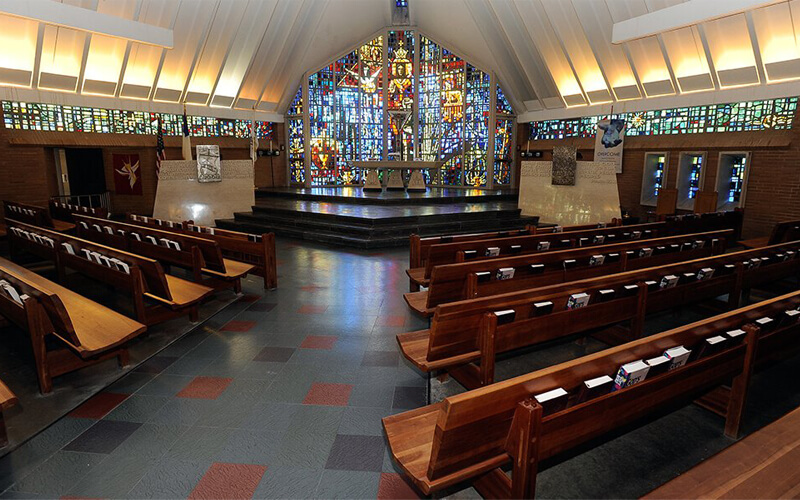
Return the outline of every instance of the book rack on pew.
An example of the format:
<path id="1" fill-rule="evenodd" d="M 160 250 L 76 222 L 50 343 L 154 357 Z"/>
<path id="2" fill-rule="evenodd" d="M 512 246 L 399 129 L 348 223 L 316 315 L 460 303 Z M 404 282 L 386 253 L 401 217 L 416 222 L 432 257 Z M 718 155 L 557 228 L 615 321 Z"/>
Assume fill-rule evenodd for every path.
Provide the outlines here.
<path id="1" fill-rule="evenodd" d="M 133 302 L 133 310 L 137 320 L 147 325 L 152 325 L 179 316 L 188 315 L 191 321 L 197 321 L 199 304 L 213 293 L 211 288 L 166 274 L 158 261 L 53 231 L 7 219 L 9 224 L 9 247 L 12 259 L 23 250 L 55 264 L 60 283 L 66 283 L 66 268 L 72 269 L 84 275 L 130 294 Z"/>
<path id="2" fill-rule="evenodd" d="M 429 318 L 437 305 L 460 300 L 503 293 L 649 267 L 653 267 L 720 254 L 726 249 L 726 243 L 733 237 L 733 229 L 644 240 L 635 240 L 613 244 L 491 259 L 469 261 L 456 264 L 442 265 L 434 267 L 428 290 L 404 294 L 404 299 L 414 313 Z"/>
<path id="3" fill-rule="evenodd" d="M 74 230 L 75 225 L 71 223 L 52 218 L 47 208 L 15 202 L 5 201 L 3 201 L 5 217 L 41 227 L 44 227 L 63 232 L 68 232 Z"/>
<path id="4" fill-rule="evenodd" d="M 530 224 L 525 229 L 502 231 L 436 236 L 422 238 L 416 234 L 412 234 L 409 239 L 410 243 L 409 254 L 409 269 L 424 268 L 427 260 L 429 247 L 436 244 L 449 243 L 455 243 L 488 239 L 497 239 L 510 237 L 547 234 L 595 229 L 622 225 L 620 219 L 615 219 L 610 223 L 604 223 L 570 226 L 554 226 L 538 227 Z"/>
<path id="5" fill-rule="evenodd" d="M 494 381 L 495 354 L 573 335 L 589 332 L 600 340 L 613 345 L 640 337 L 645 315 L 718 297 L 728 294 L 727 310 L 738 307 L 742 293 L 757 286 L 800 275 L 800 241 L 763 248 L 719 255 L 711 257 L 544 287 L 444 304 L 436 308 L 429 329 L 396 335 L 402 354 L 422 371 L 446 370 L 465 387 L 472 388 L 488 385 Z M 583 304 L 573 304 L 576 295 L 586 295 Z M 630 329 L 620 328 L 619 323 L 630 321 Z"/>
<path id="6" fill-rule="evenodd" d="M 469 480 L 485 498 L 533 498 L 539 463 L 644 418 L 693 401 L 719 386 L 728 384 L 732 387 L 725 405 L 725 436 L 738 437 L 749 382 L 756 358 L 772 349 L 798 343 L 796 318 L 764 331 L 756 325 L 759 319 L 780 317 L 800 305 L 799 291 L 621 345 L 593 354 L 448 398 L 441 402 L 382 419 L 394 461 L 425 495 Z M 647 377 L 635 384 L 582 401 L 576 400 L 582 385 L 598 377 L 619 374 L 620 368 L 633 361 L 659 357 L 666 351 L 684 345 L 693 355 L 682 366 Z M 537 402 L 536 396 L 561 388 L 568 394 L 563 406 L 548 409 Z M 715 351 L 704 348 L 710 337 L 739 330 L 745 334 L 729 338 Z M 508 463 L 513 467 L 510 479 L 501 469 Z"/>
<path id="7" fill-rule="evenodd" d="M 466 237 L 451 240 L 449 236 L 441 237 L 437 241 L 429 239 L 430 245 L 423 249 L 416 249 L 416 239 L 411 236 L 410 267 L 406 272 L 410 280 L 410 291 L 418 291 L 420 286 L 428 286 L 434 266 L 461 262 L 472 259 L 502 258 L 506 256 L 544 252 L 580 246 L 594 246 L 614 243 L 636 239 L 645 239 L 728 229 L 734 229 L 734 234 L 729 243 L 737 240 L 741 230 L 741 211 L 733 211 L 695 215 L 677 216 L 661 222 L 624 226 L 600 227 L 567 232 L 525 235 L 512 235 L 504 233 L 493 233 L 499 237 L 471 239 Z"/>
<path id="8" fill-rule="evenodd" d="M 53 218 L 68 222 L 74 223 L 74 214 L 80 214 L 87 215 L 99 218 L 108 218 L 109 214 L 107 209 L 103 207 L 89 207 L 70 204 L 54 200 L 50 200 L 49 205 L 49 212 Z"/>
<path id="9" fill-rule="evenodd" d="M 263 277 L 265 289 L 275 289 L 277 285 L 277 271 L 275 241 L 275 233 L 266 233 L 257 235 L 197 225 L 190 221 L 176 222 L 131 214 L 127 214 L 127 223 L 161 229 L 167 231 L 209 239 L 217 242 L 225 258 L 249 264 L 255 267 L 250 273 Z"/>
<path id="10" fill-rule="evenodd" d="M 154 259 L 161 263 L 191 270 L 195 281 L 216 289 L 231 288 L 237 293 L 241 293 L 241 279 L 253 270 L 254 266 L 224 258 L 217 242 L 205 238 L 171 232 L 153 228 L 75 214 L 78 237 L 122 250 Z"/>
<path id="11" fill-rule="evenodd" d="M 51 392 L 53 378 L 108 359 L 117 358 L 121 367 L 128 364 L 128 352 L 122 345 L 146 331 L 146 326 L 111 310 L 7 260 L 0 258 L 0 276 L 15 292 L 0 293 L 0 314 L 29 334 L 33 349 L 40 389 L 43 394 Z"/>

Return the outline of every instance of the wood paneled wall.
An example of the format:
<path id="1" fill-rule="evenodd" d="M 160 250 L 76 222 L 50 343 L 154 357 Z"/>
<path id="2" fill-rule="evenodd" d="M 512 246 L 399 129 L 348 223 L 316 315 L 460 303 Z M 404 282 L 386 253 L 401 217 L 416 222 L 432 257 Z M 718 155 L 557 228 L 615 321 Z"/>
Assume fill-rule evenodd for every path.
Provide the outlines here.
<path id="1" fill-rule="evenodd" d="M 131 211 L 143 214 L 152 214 L 156 189 L 155 161 L 156 147 L 156 136 L 139 135 L 20 131 L 6 129 L 0 125 L 0 198 L 39 205 L 45 205 L 50 197 L 58 194 L 54 150 L 58 148 L 82 147 L 102 149 L 107 189 L 111 192 L 113 209 L 117 212 Z M 143 196 L 114 195 L 112 155 L 116 154 L 139 154 L 143 189 Z M 279 157 L 258 157 L 255 168 L 255 184 L 259 187 L 288 185 L 286 169 L 286 151 L 282 151 Z M 192 138 L 192 145 L 205 144 L 215 144 L 220 146 L 222 160 L 249 159 L 249 139 L 223 138 Z M 181 137 L 165 136 L 166 159 L 181 159 Z M 285 143 L 284 123 L 275 123 L 273 145 L 277 150 Z M 270 142 L 261 140 L 260 147 L 266 149 Z"/>

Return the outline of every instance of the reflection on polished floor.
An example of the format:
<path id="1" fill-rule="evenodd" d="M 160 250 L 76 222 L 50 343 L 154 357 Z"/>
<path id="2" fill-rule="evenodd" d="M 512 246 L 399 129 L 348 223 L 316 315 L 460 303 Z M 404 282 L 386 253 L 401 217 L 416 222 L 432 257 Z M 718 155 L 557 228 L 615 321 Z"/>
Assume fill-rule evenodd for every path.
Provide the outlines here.
<path id="1" fill-rule="evenodd" d="M 0 498 L 57 498 L 62 496 L 104 498 L 416 498 L 388 456 L 380 418 L 426 404 L 428 380 L 399 356 L 395 334 L 425 328 L 427 323 L 410 315 L 401 295 L 407 288 L 405 248 L 381 252 L 332 248 L 319 244 L 278 238 L 279 289 L 264 293 L 259 279 L 246 279 L 244 297 L 10 454 L 0 459 Z M 639 497 L 733 442 L 722 436 L 720 418 L 692 404 L 556 464 L 544 464 L 537 481 L 537 496 L 545 498 Z M 800 393 L 795 384 L 768 383 L 775 380 L 792 380 L 799 363 L 795 358 L 756 375 L 743 430 L 748 433 L 800 404 Z M 503 360 L 497 373 L 507 376 L 570 359 L 603 345 L 568 342 L 532 351 L 517 361 Z M 647 324 L 650 333 L 694 317 L 668 313 Z M 476 498 L 472 488 L 449 491 L 456 498 Z"/>

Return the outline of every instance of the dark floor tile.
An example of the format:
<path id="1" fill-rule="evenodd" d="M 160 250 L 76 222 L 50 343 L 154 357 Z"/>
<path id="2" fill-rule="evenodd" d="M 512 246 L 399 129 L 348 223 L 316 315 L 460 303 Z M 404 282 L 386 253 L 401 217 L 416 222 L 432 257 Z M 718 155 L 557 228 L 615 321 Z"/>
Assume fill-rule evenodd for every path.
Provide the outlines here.
<path id="1" fill-rule="evenodd" d="M 124 441 L 140 427 L 140 423 L 120 421 L 103 420 L 98 422 L 66 446 L 65 445 L 64 450 L 69 451 L 108 454 L 112 452 Z"/>
<path id="2" fill-rule="evenodd" d="M 248 307 L 247 311 L 254 312 L 269 312 L 273 310 L 278 304 L 274 303 L 261 303 L 257 302 Z"/>
<path id="3" fill-rule="evenodd" d="M 271 362 L 287 362 L 295 352 L 295 348 L 279 347 L 269 347 L 269 346 L 262 349 L 259 353 L 252 361 Z"/>
<path id="4" fill-rule="evenodd" d="M 426 387 L 415 387 L 399 386 L 395 388 L 392 408 L 397 409 L 413 409 L 427 405 L 427 398 Z"/>
<path id="5" fill-rule="evenodd" d="M 101 419 L 126 399 L 130 395 L 108 392 L 101 392 L 88 400 L 69 414 L 70 417 L 77 418 Z"/>
<path id="6" fill-rule="evenodd" d="M 366 351 L 362 360 L 361 366 L 397 366 L 399 361 L 399 353 L 396 351 Z"/>
<path id="7" fill-rule="evenodd" d="M 176 361 L 179 358 L 168 356 L 154 356 L 149 359 L 137 367 L 134 371 L 138 372 L 156 374 L 160 373 Z"/>
<path id="8" fill-rule="evenodd" d="M 368 436 L 339 434 L 337 435 L 325 466 L 326 469 L 380 472 L 382 468 L 384 449 L 384 438 L 380 436 Z"/>
<path id="9" fill-rule="evenodd" d="M 238 332 L 242 333 L 250 331 L 254 327 L 256 323 L 252 321 L 232 320 L 222 326 L 221 330 L 228 332 Z"/>

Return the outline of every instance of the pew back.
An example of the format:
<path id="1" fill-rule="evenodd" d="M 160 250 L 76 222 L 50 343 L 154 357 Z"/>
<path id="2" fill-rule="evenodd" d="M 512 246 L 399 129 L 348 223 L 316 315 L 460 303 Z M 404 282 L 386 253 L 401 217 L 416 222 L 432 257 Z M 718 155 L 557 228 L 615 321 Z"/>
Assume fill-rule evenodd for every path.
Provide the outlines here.
<path id="1" fill-rule="evenodd" d="M 635 240 L 622 243 L 494 259 L 474 261 L 438 266 L 433 271 L 428 291 L 419 293 L 427 295 L 426 308 L 429 312 L 439 304 L 476 297 L 494 295 L 529 288 L 583 279 L 620 272 L 668 264 L 684 260 L 692 260 L 724 252 L 726 242 L 734 235 L 732 230 L 717 231 L 645 240 Z M 514 269 L 513 279 L 498 279 L 499 269 Z M 490 273 L 487 279 L 478 279 L 478 273 Z M 573 261 L 568 268 L 564 262 Z M 652 253 L 648 256 L 645 249 L 649 249 Z M 597 256 L 603 256 L 600 264 Z"/>
<path id="2" fill-rule="evenodd" d="M 50 214 L 53 218 L 63 220 L 63 221 L 74 222 L 73 214 L 82 214 L 104 219 L 109 217 L 108 210 L 103 207 L 89 207 L 71 204 L 55 200 L 50 200 L 49 205 Z"/>
<path id="3" fill-rule="evenodd" d="M 655 376 L 630 387 L 578 403 L 539 419 L 532 457 L 536 461 L 557 455 L 653 413 L 687 402 L 740 375 L 749 375 L 759 331 L 750 324 L 758 318 L 777 314 L 800 305 L 800 291 L 638 340 L 502 382 L 447 398 L 436 405 L 382 419 L 394 458 L 418 487 L 427 493 L 479 476 L 511 461 L 509 445 L 516 437 L 511 433 L 514 416 L 519 404 L 538 394 L 560 387 L 572 393 L 585 381 L 603 375 L 614 375 L 620 366 L 631 361 L 659 356 L 667 349 L 681 345 L 696 351 L 702 339 L 744 326 L 749 331 L 745 341 L 712 355 L 693 360 L 682 367 Z M 738 415 L 727 415 L 733 420 L 730 431 L 736 435 L 744 394 L 740 393 L 736 402 Z M 795 334 L 796 324 L 774 331 L 770 335 Z"/>
<path id="4" fill-rule="evenodd" d="M 69 231 L 74 229 L 74 225 L 63 221 L 53 220 L 48 211 L 47 208 L 3 200 L 5 217 L 27 223 L 42 227 L 52 228 L 61 231 Z"/>
<path id="5" fill-rule="evenodd" d="M 550 315 L 562 315 L 565 319 L 552 319 L 548 327 L 570 325 L 568 331 L 573 332 L 571 318 L 599 321 L 603 318 L 591 318 L 589 313 L 581 309 L 595 308 L 595 314 L 607 308 L 624 318 L 623 309 L 614 311 L 609 305 L 620 298 L 623 286 L 637 284 L 652 280 L 659 283 L 665 275 L 681 276 L 685 273 L 696 273 L 705 268 L 715 269 L 712 278 L 691 281 L 668 288 L 652 287 L 648 290 L 644 312 L 651 313 L 730 293 L 730 305 L 738 305 L 738 290 L 796 276 L 800 270 L 800 259 L 796 256 L 800 246 L 799 241 L 758 249 L 726 254 L 663 266 L 633 271 L 545 287 L 440 305 L 436 308 L 429 331 L 427 360 L 432 361 L 458 357 L 460 361 L 465 362 L 478 357 L 481 325 L 484 316 L 488 311 L 515 310 L 515 321 L 500 328 L 519 333 L 518 337 L 529 345 L 539 341 L 535 335 L 523 335 L 524 327 L 518 330 L 512 324 L 530 319 L 534 311 L 533 304 L 549 300 L 554 302 L 553 313 L 536 318 L 538 322 Z M 574 293 L 588 293 L 596 303 L 596 292 L 602 289 L 616 290 L 615 301 L 568 311 L 564 310 L 567 298 Z M 758 257 L 770 256 L 771 263 L 747 269 L 742 263 Z M 775 255 L 794 249 L 796 257 L 778 262 Z M 536 328 L 544 337 L 554 338 L 559 332 Z M 737 266 L 734 272 L 724 273 L 726 264 Z M 627 310 L 630 315 L 630 303 Z"/>

